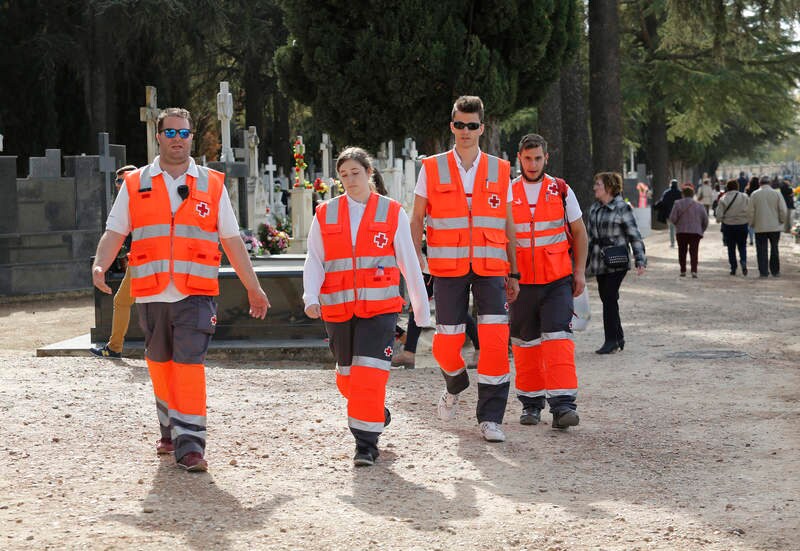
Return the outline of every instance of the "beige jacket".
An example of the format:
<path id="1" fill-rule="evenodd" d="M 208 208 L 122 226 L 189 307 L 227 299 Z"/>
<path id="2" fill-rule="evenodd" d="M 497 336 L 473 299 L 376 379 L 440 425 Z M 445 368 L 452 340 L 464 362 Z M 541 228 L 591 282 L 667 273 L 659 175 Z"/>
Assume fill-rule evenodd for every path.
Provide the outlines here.
<path id="1" fill-rule="evenodd" d="M 740 225 L 747 224 L 749 220 L 748 213 L 749 198 L 747 194 L 733 190 L 726 192 L 720 199 L 716 211 L 715 218 L 718 223 L 723 223 L 727 225 Z"/>
<path id="2" fill-rule="evenodd" d="M 713 188 L 708 184 L 702 184 L 699 188 L 696 196 L 696 200 L 702 204 L 710 206 L 713 202 L 714 192 Z"/>
<path id="3" fill-rule="evenodd" d="M 775 232 L 779 232 L 783 230 L 783 225 L 787 215 L 787 209 L 786 204 L 779 190 L 772 189 L 769 185 L 762 185 L 760 188 L 752 193 L 748 206 L 748 217 L 750 225 L 756 233 Z"/>

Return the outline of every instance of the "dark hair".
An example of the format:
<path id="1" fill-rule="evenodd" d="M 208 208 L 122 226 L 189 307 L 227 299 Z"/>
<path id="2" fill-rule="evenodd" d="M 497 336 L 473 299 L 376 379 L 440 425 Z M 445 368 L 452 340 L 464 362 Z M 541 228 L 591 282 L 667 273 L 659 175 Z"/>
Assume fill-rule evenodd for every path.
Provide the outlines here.
<path id="1" fill-rule="evenodd" d="M 537 134 L 532 133 L 524 135 L 519 143 L 518 150 L 520 153 L 528 149 L 532 149 L 538 147 L 542 147 L 543 153 L 547 153 L 547 142 L 542 136 Z"/>
<path id="2" fill-rule="evenodd" d="M 122 167 L 121 167 L 116 170 L 116 175 L 119 176 L 127 172 L 134 170 L 136 170 L 137 167 L 133 165 L 126 165 Z"/>
<path id="3" fill-rule="evenodd" d="M 366 150 L 362 148 L 353 146 L 348 146 L 341 152 L 337 158 L 336 165 L 336 169 L 338 173 L 340 167 L 345 161 L 352 160 L 357 162 L 362 165 L 367 172 L 373 169 L 372 159 Z"/>
<path id="4" fill-rule="evenodd" d="M 683 197 L 688 198 L 693 197 L 694 195 L 694 191 L 693 187 L 689 186 L 687 186 L 683 188 L 681 192 Z"/>
<path id="5" fill-rule="evenodd" d="M 613 197 L 621 193 L 623 188 L 623 181 L 621 175 L 616 172 L 602 172 L 595 175 L 593 180 L 595 181 L 600 180 L 603 184 L 606 191 Z"/>
<path id="6" fill-rule="evenodd" d="M 484 108 L 482 100 L 477 96 L 468 96 L 460 96 L 454 103 L 451 113 L 451 121 L 454 120 L 456 112 L 469 113 L 478 113 L 480 122 L 483 123 L 484 113 Z"/>
<path id="7" fill-rule="evenodd" d="M 166 117 L 176 117 L 188 120 L 190 131 L 193 127 L 193 123 L 191 115 L 189 111 L 183 108 L 177 108 L 173 107 L 164 109 L 159 115 L 157 121 L 157 131 L 161 132 L 163 128 L 163 122 Z"/>
<path id="8" fill-rule="evenodd" d="M 759 185 L 767 185 L 771 184 L 771 180 L 769 176 L 762 176 L 759 181 Z"/>
<path id="9" fill-rule="evenodd" d="M 380 172 L 378 169 L 373 169 L 371 181 L 377 193 L 384 196 L 388 196 L 388 190 L 386 189 L 384 181 Z"/>
<path id="10" fill-rule="evenodd" d="M 738 190 L 738 180 L 736 179 L 731 179 L 726 182 L 725 187 L 726 187 L 726 191 L 733 191 Z"/>

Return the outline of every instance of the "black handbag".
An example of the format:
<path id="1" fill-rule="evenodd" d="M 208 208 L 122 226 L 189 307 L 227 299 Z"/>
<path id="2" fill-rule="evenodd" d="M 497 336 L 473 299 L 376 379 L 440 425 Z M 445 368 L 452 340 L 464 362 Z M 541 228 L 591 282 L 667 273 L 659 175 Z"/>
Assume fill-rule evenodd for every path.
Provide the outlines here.
<path id="1" fill-rule="evenodd" d="M 601 257 L 607 267 L 616 269 L 617 268 L 629 268 L 630 262 L 628 250 L 628 246 L 610 246 L 601 249 Z"/>

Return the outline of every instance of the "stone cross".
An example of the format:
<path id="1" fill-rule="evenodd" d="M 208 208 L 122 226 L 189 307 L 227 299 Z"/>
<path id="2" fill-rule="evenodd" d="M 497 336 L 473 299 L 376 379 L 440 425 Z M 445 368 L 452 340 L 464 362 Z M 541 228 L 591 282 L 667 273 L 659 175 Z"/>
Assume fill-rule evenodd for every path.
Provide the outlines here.
<path id="1" fill-rule="evenodd" d="M 274 163 L 272 155 L 269 155 L 267 161 L 267 163 L 264 167 L 267 177 L 267 187 L 269 200 L 269 204 L 270 208 L 274 210 L 275 206 L 274 187 L 274 174 L 277 167 Z"/>
<path id="2" fill-rule="evenodd" d="M 418 153 L 415 142 L 412 138 L 407 138 L 404 143 L 404 146 L 401 152 L 402 155 L 412 160 L 416 160 L 418 157 Z"/>
<path id="3" fill-rule="evenodd" d="M 218 118 L 221 122 L 222 146 L 220 161 L 226 163 L 234 162 L 235 158 L 231 146 L 230 121 L 233 116 L 233 102 L 232 95 L 229 91 L 229 83 L 223 80 L 220 84 L 220 91 L 217 95 L 217 100 Z"/>
<path id="4" fill-rule="evenodd" d="M 102 216 L 101 218 L 104 222 L 112 205 L 112 183 L 116 169 L 116 158 L 110 155 L 109 133 L 101 132 L 98 136 L 99 170 L 104 176 L 104 189 L 102 211 Z"/>
<path id="5" fill-rule="evenodd" d="M 331 161 L 332 143 L 328 134 L 323 132 L 320 148 L 321 153 L 322 152 L 322 176 L 326 183 L 330 185 L 330 180 L 331 174 L 330 167 Z"/>
<path id="6" fill-rule="evenodd" d="M 156 139 L 157 125 L 157 121 L 160 111 L 157 105 L 157 89 L 153 86 L 146 86 L 146 99 L 145 106 L 140 108 L 140 121 L 146 123 L 147 127 L 147 135 L 146 139 L 147 147 L 147 157 L 148 163 L 151 163 L 157 154 L 158 148 L 158 144 Z"/>
<path id="7" fill-rule="evenodd" d="M 0 134 L 0 152 L 4 151 L 3 150 L 3 138 L 4 138 L 3 134 Z"/>

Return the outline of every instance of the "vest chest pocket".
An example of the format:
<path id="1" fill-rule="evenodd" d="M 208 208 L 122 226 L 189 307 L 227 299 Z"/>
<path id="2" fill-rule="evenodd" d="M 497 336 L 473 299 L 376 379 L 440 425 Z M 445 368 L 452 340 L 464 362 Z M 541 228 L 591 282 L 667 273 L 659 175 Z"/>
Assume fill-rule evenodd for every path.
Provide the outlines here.
<path id="1" fill-rule="evenodd" d="M 153 249 L 138 247 L 134 245 L 132 251 L 127 254 L 129 268 L 131 271 L 131 283 L 132 289 L 138 292 L 143 292 L 158 287 L 158 282 L 157 273 L 164 271 L 163 263 L 167 262 L 166 270 L 168 267 L 168 261 L 156 261 Z"/>
<path id="2" fill-rule="evenodd" d="M 191 260 L 188 266 L 186 283 L 188 287 L 206 291 L 212 291 L 217 289 L 217 279 L 221 254 L 217 248 L 211 249 L 207 250 L 203 249 L 192 249 Z"/>
<path id="3" fill-rule="evenodd" d="M 485 265 L 488 270 L 506 270 L 508 262 L 506 246 L 508 240 L 505 234 L 494 231 L 481 230 L 485 240 L 484 255 Z"/>
<path id="4" fill-rule="evenodd" d="M 569 255 L 570 242 L 565 241 L 552 245 L 547 246 L 544 250 L 544 254 L 540 257 L 543 265 L 542 267 L 546 281 L 553 281 L 566 276 L 572 273 L 572 261 Z"/>
<path id="5" fill-rule="evenodd" d="M 466 241 L 462 240 L 462 231 L 432 231 L 428 233 L 427 252 L 429 263 L 434 263 L 438 270 L 456 269 L 459 259 L 468 255 L 468 249 L 466 245 Z"/>

